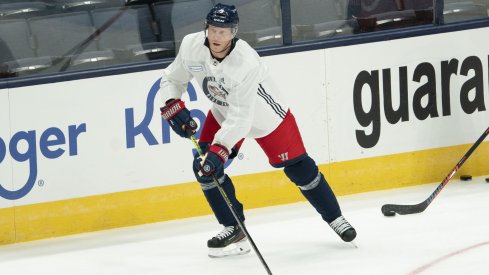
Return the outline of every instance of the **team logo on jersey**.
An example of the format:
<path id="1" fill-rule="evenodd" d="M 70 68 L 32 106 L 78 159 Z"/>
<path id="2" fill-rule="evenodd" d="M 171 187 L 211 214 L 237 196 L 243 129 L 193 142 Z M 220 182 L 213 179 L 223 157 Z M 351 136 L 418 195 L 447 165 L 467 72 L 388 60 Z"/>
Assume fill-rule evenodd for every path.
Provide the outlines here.
<path id="1" fill-rule="evenodd" d="M 224 79 L 221 79 L 218 83 L 215 78 L 216 77 L 205 77 L 203 81 L 203 90 L 208 99 L 212 101 L 212 102 L 222 106 L 226 106 L 230 105 L 226 102 L 226 96 L 229 94 L 225 88 L 220 84 L 224 82 Z"/>

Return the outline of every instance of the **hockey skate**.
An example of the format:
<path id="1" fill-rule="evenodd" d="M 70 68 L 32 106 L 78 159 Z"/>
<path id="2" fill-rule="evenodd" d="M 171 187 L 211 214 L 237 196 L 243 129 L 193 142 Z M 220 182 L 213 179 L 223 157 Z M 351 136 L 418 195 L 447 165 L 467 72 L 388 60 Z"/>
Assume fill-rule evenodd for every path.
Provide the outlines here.
<path id="1" fill-rule="evenodd" d="M 244 233 L 240 227 L 238 225 L 234 226 L 227 226 L 218 234 L 214 237 L 210 239 L 207 243 L 209 250 L 208 257 L 215 258 L 219 258 L 228 256 L 232 256 L 245 254 L 250 252 L 250 248 L 246 237 Z"/>
<path id="2" fill-rule="evenodd" d="M 348 222 L 343 216 L 340 216 L 328 225 L 340 236 L 342 240 L 346 242 L 350 242 L 354 240 L 356 236 L 356 231 Z"/>

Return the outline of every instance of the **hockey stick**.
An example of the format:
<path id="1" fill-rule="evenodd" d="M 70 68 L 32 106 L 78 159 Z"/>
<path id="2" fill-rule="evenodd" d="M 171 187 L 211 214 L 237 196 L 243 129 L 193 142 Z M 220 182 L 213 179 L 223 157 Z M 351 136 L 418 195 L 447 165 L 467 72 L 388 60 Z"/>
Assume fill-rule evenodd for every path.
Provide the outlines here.
<path id="1" fill-rule="evenodd" d="M 239 217 L 236 210 L 231 202 L 228 197 L 220 182 L 215 174 L 212 174 L 212 178 L 223 198 L 227 204 L 232 214 L 237 222 L 239 226 L 243 231 L 245 235 L 248 239 L 253 249 L 258 256 L 261 262 L 266 270 L 268 274 L 272 274 L 267 264 L 254 242 L 243 223 Z M 191 139 L 193 143 L 195 148 L 200 156 L 204 155 L 200 146 L 194 135 L 191 135 Z"/>
<path id="2" fill-rule="evenodd" d="M 429 197 L 421 203 L 412 205 L 385 204 L 381 208 L 382 213 L 386 216 L 395 216 L 396 213 L 402 215 L 412 214 L 416 213 L 420 213 L 424 211 L 441 191 L 444 187 L 461 167 L 464 163 L 470 156 L 473 152 L 482 142 L 486 138 L 489 133 L 489 126 L 485 131 L 479 138 L 471 147 L 457 164 L 450 172 Z"/>

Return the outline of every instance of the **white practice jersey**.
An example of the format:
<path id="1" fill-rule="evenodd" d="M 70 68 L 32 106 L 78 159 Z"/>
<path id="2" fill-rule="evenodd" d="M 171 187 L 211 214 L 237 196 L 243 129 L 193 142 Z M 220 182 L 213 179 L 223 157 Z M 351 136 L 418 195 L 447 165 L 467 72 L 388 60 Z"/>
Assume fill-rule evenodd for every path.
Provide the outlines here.
<path id="1" fill-rule="evenodd" d="M 242 40 L 237 41 L 233 50 L 220 63 L 211 56 L 209 48 L 204 44 L 206 39 L 203 31 L 185 36 L 175 60 L 164 70 L 160 85 L 160 91 L 164 103 L 170 98 L 180 98 L 186 90 L 187 84 L 194 77 L 212 104 L 211 111 L 222 128 L 216 133 L 213 143 L 219 143 L 231 149 L 241 138 L 256 138 L 263 137 L 275 130 L 285 117 L 288 107 L 279 97 L 278 91 L 269 76 L 268 70 L 254 49 L 249 44 Z"/>

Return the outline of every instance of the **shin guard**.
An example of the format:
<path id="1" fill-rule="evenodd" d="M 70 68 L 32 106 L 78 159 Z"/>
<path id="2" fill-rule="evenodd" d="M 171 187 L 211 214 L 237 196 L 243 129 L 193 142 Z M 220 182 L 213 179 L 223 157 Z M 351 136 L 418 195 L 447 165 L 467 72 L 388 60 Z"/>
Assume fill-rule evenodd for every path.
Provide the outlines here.
<path id="1" fill-rule="evenodd" d="M 322 173 L 320 173 L 313 159 L 308 156 L 305 159 L 295 164 L 285 167 L 284 171 L 291 181 L 297 185 L 304 196 L 318 212 L 326 222 L 330 223 L 331 222 L 341 215 L 341 210 L 335 195 L 326 180 Z"/>
<path id="2" fill-rule="evenodd" d="M 230 226 L 237 225 L 237 222 L 222 195 L 217 187 L 217 183 L 211 182 L 209 183 L 201 183 L 202 190 L 219 223 L 225 226 Z M 219 181 L 227 196 L 237 213 L 239 218 L 244 222 L 244 217 L 243 206 L 237 199 L 235 193 L 235 189 L 233 184 L 230 178 L 225 174 L 219 180 Z"/>

